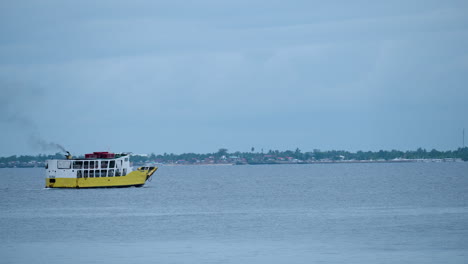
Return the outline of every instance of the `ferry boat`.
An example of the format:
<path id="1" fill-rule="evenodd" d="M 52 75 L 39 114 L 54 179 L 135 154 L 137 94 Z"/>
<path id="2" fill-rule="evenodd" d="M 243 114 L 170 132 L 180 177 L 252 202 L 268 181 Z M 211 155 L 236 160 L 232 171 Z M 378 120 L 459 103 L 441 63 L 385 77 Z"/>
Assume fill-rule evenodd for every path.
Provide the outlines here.
<path id="1" fill-rule="evenodd" d="M 158 168 L 156 167 L 140 167 L 134 171 L 130 165 L 130 155 L 125 153 L 121 154 L 116 154 L 108 152 L 94 152 L 90 154 L 86 154 L 84 159 L 73 159 L 69 152 L 63 159 L 46 160 L 46 177 L 45 188 L 88 188 L 111 187 L 129 187 L 133 186 L 140 187 L 144 185 L 146 181 L 150 179 L 153 174 Z"/>

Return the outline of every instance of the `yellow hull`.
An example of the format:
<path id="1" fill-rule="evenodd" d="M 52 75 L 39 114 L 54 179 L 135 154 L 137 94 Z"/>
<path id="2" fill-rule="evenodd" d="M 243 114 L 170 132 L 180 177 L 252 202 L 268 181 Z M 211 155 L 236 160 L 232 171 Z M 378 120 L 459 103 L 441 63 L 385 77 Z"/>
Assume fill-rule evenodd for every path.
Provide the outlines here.
<path id="1" fill-rule="evenodd" d="M 101 177 L 93 178 L 89 177 L 85 178 L 46 178 L 46 188 L 88 188 L 111 187 L 122 187 L 139 186 L 143 186 L 146 181 L 157 170 L 157 166 L 149 170 L 138 169 L 129 173 L 125 176 L 105 177 Z"/>

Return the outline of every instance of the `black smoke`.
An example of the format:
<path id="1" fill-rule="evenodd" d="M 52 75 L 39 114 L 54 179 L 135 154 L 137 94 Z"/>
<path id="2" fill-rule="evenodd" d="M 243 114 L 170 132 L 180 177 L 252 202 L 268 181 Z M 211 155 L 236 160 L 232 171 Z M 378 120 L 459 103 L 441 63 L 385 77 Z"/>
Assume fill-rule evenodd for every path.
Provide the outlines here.
<path id="1" fill-rule="evenodd" d="M 33 101 L 40 101 L 45 93 L 46 90 L 36 85 L 30 85 L 22 83 L 1 81 L 0 85 L 2 92 L 2 96 L 0 96 L 0 123 L 2 123 L 19 128 L 26 132 L 29 138 L 26 141 L 31 148 L 35 150 L 46 151 L 59 151 L 66 152 L 66 150 L 61 144 L 47 140 L 40 135 L 38 126 L 35 121 L 28 116 L 28 112 L 32 110 L 31 103 Z"/>

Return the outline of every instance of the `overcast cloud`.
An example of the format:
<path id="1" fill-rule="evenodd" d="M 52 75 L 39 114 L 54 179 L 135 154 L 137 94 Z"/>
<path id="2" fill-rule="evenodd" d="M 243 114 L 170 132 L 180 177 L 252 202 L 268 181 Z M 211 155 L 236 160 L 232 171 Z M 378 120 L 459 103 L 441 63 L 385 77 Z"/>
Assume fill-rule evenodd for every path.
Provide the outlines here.
<path id="1" fill-rule="evenodd" d="M 28 140 L 34 134 L 46 142 L 54 142 L 77 154 L 103 150 L 148 153 L 216 152 L 222 146 L 232 151 L 248 151 L 253 145 L 257 149 L 330 149 L 361 150 L 433 148 L 443 150 L 461 148 L 463 128 L 468 128 L 468 1 L 337 1 L 66 1 L 3 1 L 0 5 L 0 125 L 0 155 L 45 153 Z"/>

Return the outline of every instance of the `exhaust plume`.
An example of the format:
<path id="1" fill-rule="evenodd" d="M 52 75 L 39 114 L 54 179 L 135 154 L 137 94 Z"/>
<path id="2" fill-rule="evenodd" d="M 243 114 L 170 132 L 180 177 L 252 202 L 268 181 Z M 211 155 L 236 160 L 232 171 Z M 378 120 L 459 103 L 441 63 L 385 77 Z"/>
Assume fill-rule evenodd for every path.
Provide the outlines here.
<path id="1" fill-rule="evenodd" d="M 29 138 L 28 142 L 29 146 L 35 149 L 43 151 L 54 151 L 58 150 L 66 153 L 66 149 L 61 145 L 57 143 L 47 141 L 40 136 L 37 124 L 28 115 L 25 109 L 29 109 L 28 104 L 33 101 L 38 103 L 45 92 L 43 88 L 36 85 L 31 85 L 13 82 L 6 82 L 0 79 L 0 86 L 2 89 L 2 95 L 0 98 L 0 124 L 2 123 L 12 125 L 18 127 L 27 132 Z"/>
<path id="2" fill-rule="evenodd" d="M 59 150 L 63 152 L 67 152 L 67 151 L 63 146 L 59 144 L 54 142 L 50 142 L 43 139 L 37 135 L 33 135 L 30 137 L 30 141 L 33 146 L 34 147 L 43 151 L 48 151 Z"/>

